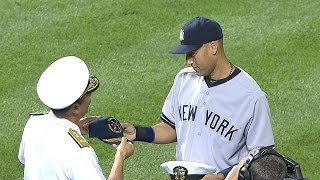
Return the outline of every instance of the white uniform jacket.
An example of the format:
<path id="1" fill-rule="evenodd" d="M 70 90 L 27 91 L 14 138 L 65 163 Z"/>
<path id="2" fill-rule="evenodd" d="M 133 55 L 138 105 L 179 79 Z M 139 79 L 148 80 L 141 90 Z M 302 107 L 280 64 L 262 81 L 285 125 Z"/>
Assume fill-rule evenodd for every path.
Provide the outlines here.
<path id="1" fill-rule="evenodd" d="M 18 156 L 21 163 L 24 164 L 24 179 L 27 180 L 55 180 L 57 179 L 62 180 L 66 179 L 81 180 L 86 180 L 90 179 L 95 180 L 105 179 L 102 171 L 98 163 L 98 159 L 94 151 L 90 146 L 82 147 L 74 140 L 72 136 L 68 133 L 70 129 L 75 130 L 76 134 L 81 136 L 78 139 L 86 141 L 81 135 L 79 127 L 75 124 L 65 119 L 59 119 L 50 111 L 48 114 L 44 115 L 31 116 L 26 125 L 23 133 Z"/>

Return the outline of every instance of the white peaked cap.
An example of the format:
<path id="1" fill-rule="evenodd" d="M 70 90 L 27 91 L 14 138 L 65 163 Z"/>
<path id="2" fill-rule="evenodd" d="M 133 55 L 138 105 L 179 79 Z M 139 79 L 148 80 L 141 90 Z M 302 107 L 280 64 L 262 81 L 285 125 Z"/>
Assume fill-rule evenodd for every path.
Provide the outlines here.
<path id="1" fill-rule="evenodd" d="M 89 71 L 87 66 L 84 61 L 77 57 L 73 56 L 68 56 L 59 59 L 52 63 L 41 75 L 37 85 L 37 92 L 40 99 L 45 105 L 52 109 L 63 109 L 69 106 L 82 96 L 88 84 L 89 78 Z"/>
<path id="2" fill-rule="evenodd" d="M 201 175 L 214 173 L 216 172 L 216 168 L 210 165 L 205 164 L 201 163 L 185 161 L 169 161 L 164 163 L 163 163 L 159 166 L 168 174 L 173 174 L 173 169 L 178 166 L 181 166 L 187 169 L 188 173 L 188 175 L 195 174 L 203 174 Z"/>

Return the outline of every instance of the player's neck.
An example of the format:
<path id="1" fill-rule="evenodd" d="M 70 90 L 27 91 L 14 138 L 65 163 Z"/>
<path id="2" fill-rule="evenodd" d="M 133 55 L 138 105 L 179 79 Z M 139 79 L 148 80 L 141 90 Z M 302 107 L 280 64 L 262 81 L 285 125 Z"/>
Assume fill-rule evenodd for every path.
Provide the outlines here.
<path id="1" fill-rule="evenodd" d="M 209 78 L 213 80 L 218 80 L 226 78 L 231 75 L 235 68 L 234 67 L 232 63 L 227 60 L 225 61 L 222 62 L 224 63 L 217 64 L 214 70 L 210 75 Z"/>

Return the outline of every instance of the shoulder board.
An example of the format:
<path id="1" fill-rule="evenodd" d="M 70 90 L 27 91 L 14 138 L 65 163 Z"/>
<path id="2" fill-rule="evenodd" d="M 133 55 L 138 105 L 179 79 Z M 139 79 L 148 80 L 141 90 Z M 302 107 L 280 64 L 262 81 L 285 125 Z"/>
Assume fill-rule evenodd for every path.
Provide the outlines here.
<path id="1" fill-rule="evenodd" d="M 48 114 L 48 112 L 32 112 L 34 113 L 29 113 L 30 116 L 35 116 Z"/>
<path id="2" fill-rule="evenodd" d="M 88 147 L 90 146 L 88 142 L 75 130 L 71 128 L 69 128 L 68 134 L 70 135 L 79 146 L 81 148 Z"/>

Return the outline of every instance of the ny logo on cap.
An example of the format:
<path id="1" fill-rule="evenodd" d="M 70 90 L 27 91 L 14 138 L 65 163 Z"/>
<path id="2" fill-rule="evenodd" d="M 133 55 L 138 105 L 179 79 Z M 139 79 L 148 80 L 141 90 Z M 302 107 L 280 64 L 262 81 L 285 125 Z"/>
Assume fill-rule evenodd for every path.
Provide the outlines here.
<path id="1" fill-rule="evenodd" d="M 182 28 L 180 31 L 180 41 L 183 41 L 184 39 L 184 30 Z"/>

